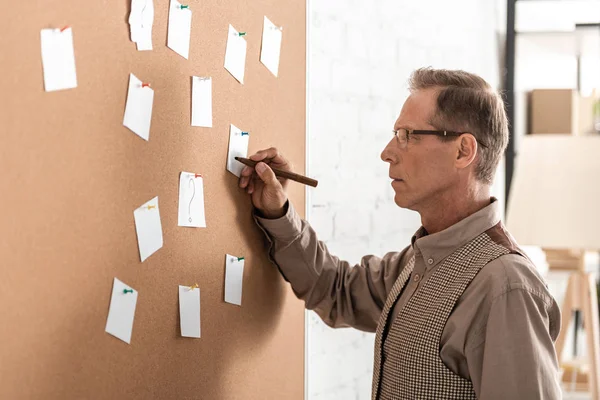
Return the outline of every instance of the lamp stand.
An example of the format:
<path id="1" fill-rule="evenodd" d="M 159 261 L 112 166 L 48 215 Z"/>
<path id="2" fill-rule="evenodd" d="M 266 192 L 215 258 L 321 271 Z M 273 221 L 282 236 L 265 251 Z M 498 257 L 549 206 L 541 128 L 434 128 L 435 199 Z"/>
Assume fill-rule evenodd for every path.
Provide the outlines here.
<path id="1" fill-rule="evenodd" d="M 556 348 L 559 364 L 562 364 L 562 356 L 564 348 L 566 336 L 575 311 L 579 310 L 583 312 L 583 316 L 584 330 L 586 334 L 587 344 L 587 350 L 589 358 L 589 389 L 593 400 L 600 400 L 600 328 L 598 304 L 598 298 L 595 279 L 593 274 L 585 272 L 585 263 L 583 253 L 581 253 L 579 268 L 570 275 L 562 308 L 562 313 L 561 330 L 556 342 Z"/>

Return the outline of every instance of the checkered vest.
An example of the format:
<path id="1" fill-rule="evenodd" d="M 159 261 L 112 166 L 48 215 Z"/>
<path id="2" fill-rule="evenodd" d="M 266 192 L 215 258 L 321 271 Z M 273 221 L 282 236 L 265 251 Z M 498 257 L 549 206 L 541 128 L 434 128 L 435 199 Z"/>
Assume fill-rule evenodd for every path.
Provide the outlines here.
<path id="1" fill-rule="evenodd" d="M 476 274 L 489 262 L 512 251 L 494 242 L 487 233 L 483 233 L 457 250 L 444 260 L 425 283 L 406 304 L 387 331 L 386 340 L 382 339 L 392 309 L 410 277 L 415 262 L 414 255 L 410 260 L 396 281 L 388 297 L 378 324 L 375 343 L 374 373 L 372 387 L 372 400 L 476 399 L 476 395 L 471 381 L 452 372 L 443 362 L 440 357 L 440 341 L 445 324 L 457 301 Z"/>

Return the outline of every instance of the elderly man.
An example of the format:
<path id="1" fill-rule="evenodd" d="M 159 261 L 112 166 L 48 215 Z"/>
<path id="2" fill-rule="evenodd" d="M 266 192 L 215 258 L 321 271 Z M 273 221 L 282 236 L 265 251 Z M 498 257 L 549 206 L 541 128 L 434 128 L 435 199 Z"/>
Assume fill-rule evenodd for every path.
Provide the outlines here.
<path id="1" fill-rule="evenodd" d="M 330 254 L 308 223 L 300 218 L 287 198 L 284 180 L 276 178 L 270 166 L 291 170 L 291 166 L 276 148 L 260 151 L 250 157 L 259 162 L 254 169 L 245 167 L 239 183 L 251 196 L 257 220 L 270 241 L 270 255 L 298 297 L 332 327 L 351 327 L 376 333 L 372 398 L 377 399 L 499 399 L 548 400 L 561 398 L 554 344 L 560 328 L 560 311 L 535 267 L 501 224 L 498 201 L 490 196 L 490 188 L 496 168 L 508 142 L 507 120 L 502 99 L 481 77 L 462 71 L 428 69 L 415 70 L 410 80 L 410 93 L 394 126 L 392 138 L 380 156 L 387 163 L 397 206 L 419 212 L 422 224 L 405 250 L 386 254 L 383 258 L 365 255 L 359 265 L 352 266 Z"/>

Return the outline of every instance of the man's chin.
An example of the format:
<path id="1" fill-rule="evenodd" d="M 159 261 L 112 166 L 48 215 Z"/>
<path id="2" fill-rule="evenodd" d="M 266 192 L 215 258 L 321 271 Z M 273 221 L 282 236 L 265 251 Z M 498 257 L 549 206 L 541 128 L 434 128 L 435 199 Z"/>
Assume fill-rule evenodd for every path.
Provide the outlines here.
<path id="1" fill-rule="evenodd" d="M 394 200 L 397 206 L 402 207 L 400 208 L 410 209 L 411 202 L 404 196 L 402 196 L 398 194 L 396 194 L 394 198 Z"/>

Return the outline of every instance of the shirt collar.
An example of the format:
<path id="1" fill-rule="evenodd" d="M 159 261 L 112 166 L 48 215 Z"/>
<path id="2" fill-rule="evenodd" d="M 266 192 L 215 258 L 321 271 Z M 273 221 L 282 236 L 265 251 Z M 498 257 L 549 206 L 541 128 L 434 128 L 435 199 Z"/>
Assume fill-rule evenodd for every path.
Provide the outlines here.
<path id="1" fill-rule="evenodd" d="M 500 221 L 500 216 L 499 203 L 496 198 L 492 197 L 489 205 L 444 230 L 434 234 L 429 235 L 424 227 L 419 228 L 411 240 L 412 246 L 417 256 L 420 254 L 424 259 L 426 267 L 430 268 L 436 265 L 460 247 L 494 226 Z"/>

